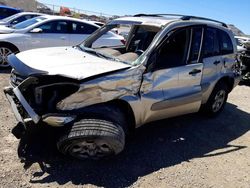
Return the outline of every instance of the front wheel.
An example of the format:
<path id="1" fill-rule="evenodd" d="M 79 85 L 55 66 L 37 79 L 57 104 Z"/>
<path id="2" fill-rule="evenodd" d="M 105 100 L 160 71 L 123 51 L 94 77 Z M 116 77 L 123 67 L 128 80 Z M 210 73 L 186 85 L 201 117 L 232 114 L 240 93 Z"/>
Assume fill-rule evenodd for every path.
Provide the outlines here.
<path id="1" fill-rule="evenodd" d="M 81 159 L 88 159 L 86 158 L 94 159 L 98 159 L 106 157 L 120 153 L 123 149 L 125 144 L 125 134 L 121 126 L 113 122 L 105 120 L 97 119 L 83 119 L 77 122 L 72 126 L 71 130 L 60 139 L 57 144 L 58 150 L 64 154 L 67 154 L 76 158 Z"/>
<path id="2" fill-rule="evenodd" d="M 228 96 L 228 89 L 226 85 L 222 82 L 219 82 L 215 87 L 209 98 L 207 102 L 203 107 L 202 105 L 202 110 L 206 115 L 211 116 L 215 116 L 219 114 L 223 109 L 226 103 Z"/>

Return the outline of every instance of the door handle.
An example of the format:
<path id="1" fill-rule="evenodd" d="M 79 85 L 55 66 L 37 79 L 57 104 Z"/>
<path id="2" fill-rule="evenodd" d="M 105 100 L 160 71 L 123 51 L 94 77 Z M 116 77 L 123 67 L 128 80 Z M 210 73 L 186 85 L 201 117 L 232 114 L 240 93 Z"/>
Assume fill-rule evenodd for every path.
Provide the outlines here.
<path id="1" fill-rule="evenodd" d="M 220 61 L 216 61 L 212 64 L 217 65 L 221 62 Z"/>
<path id="2" fill-rule="evenodd" d="M 193 69 L 190 73 L 189 71 L 189 75 L 194 75 L 202 72 L 201 71 L 200 69 Z"/>
<path id="3" fill-rule="evenodd" d="M 65 40 L 67 38 L 63 37 L 60 37 L 61 40 Z"/>

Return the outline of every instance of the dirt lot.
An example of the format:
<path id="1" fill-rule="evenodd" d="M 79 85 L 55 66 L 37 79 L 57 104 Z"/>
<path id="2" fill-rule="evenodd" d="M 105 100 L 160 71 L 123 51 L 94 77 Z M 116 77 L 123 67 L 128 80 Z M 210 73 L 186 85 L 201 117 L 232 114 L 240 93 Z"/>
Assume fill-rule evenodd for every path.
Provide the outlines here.
<path id="1" fill-rule="evenodd" d="M 118 156 L 112 159 L 101 161 L 80 161 L 65 157 L 57 153 L 49 139 L 40 132 L 34 138 L 35 148 L 34 146 L 30 154 L 32 161 L 25 166 L 31 166 L 25 171 L 24 164 L 18 159 L 16 149 L 19 141 L 9 132 L 15 123 L 15 119 L 5 98 L 2 91 L 0 96 L 0 187 L 97 187 L 177 187 L 223 187 L 230 188 L 243 187 L 250 188 L 250 130 L 250 86 L 237 86 L 237 88 L 230 94 L 229 99 L 224 111 L 219 117 L 212 119 L 201 117 L 196 114 L 160 121 L 143 127 L 139 129 L 132 135 L 128 139 L 126 150 Z M 0 76 L 0 89 L 8 84 L 8 73 L 1 71 Z M 47 165 L 44 173 L 36 161 L 43 162 Z"/>

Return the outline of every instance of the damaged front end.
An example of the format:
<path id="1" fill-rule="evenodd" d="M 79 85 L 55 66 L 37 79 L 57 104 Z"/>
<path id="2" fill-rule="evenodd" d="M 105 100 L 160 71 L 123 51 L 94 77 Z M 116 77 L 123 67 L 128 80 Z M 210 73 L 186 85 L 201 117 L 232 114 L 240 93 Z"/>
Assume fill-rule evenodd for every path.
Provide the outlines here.
<path id="1" fill-rule="evenodd" d="M 60 127 L 68 124 L 73 123 L 87 112 L 89 106 L 103 103 L 129 96 L 135 96 L 138 94 L 142 78 L 144 67 L 140 68 L 137 67 L 97 76 L 83 80 L 78 80 L 57 75 L 34 75 L 26 78 L 14 70 L 11 72 L 10 86 L 4 89 L 4 91 L 11 105 L 17 120 L 20 124 L 26 126 L 29 124 L 46 124 L 55 127 Z"/>
<path id="2" fill-rule="evenodd" d="M 47 76 L 49 75 L 32 76 L 27 78 L 22 81 L 22 77 L 12 70 L 11 79 L 11 86 L 4 89 L 5 94 L 11 105 L 17 121 L 25 126 L 31 123 L 38 124 L 42 122 L 56 127 L 64 125 L 71 122 L 75 119 L 75 115 L 73 115 L 66 113 L 64 114 L 56 109 L 56 104 L 63 99 L 68 96 L 75 92 L 79 89 L 79 84 L 75 80 L 58 76 Z"/>

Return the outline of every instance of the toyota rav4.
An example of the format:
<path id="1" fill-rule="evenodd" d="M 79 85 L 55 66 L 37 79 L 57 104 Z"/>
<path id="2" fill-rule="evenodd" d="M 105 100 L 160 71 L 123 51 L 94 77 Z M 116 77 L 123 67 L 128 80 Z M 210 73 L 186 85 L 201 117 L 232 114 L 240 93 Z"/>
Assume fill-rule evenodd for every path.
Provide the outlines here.
<path id="1" fill-rule="evenodd" d="M 60 137 L 57 142 L 58 151 L 80 159 L 89 158 L 101 158 L 120 153 L 124 148 L 126 135 L 133 129 L 149 122 L 180 115 L 202 111 L 211 116 L 216 115 L 221 112 L 227 100 L 228 95 L 240 80 L 239 72 L 236 67 L 237 59 L 237 45 L 232 32 L 228 29 L 226 24 L 218 21 L 199 17 L 176 15 L 141 15 L 116 19 L 99 29 L 81 44 L 71 47 L 61 47 L 38 49 L 22 52 L 16 55 L 10 55 L 7 59 L 13 68 L 10 79 L 11 85 L 4 90 L 7 97 L 10 102 L 18 123 L 17 127 L 13 129 L 13 133 L 19 138 L 24 137 L 28 129 L 33 126 L 48 126 L 55 127 L 60 133 Z M 126 42 L 123 46 L 118 46 L 94 48 L 93 43 L 108 32 L 117 27 L 119 32 L 129 32 Z"/>

